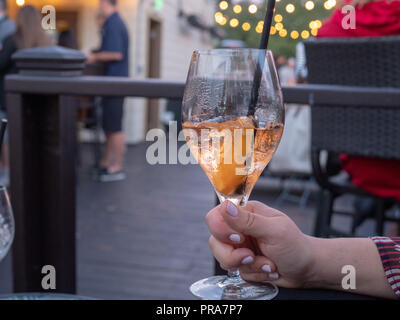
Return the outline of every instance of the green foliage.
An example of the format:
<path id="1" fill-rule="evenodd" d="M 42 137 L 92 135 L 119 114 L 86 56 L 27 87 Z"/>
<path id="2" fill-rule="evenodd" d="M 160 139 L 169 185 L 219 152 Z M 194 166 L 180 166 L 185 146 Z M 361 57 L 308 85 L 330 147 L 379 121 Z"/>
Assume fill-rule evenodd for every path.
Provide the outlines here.
<path id="1" fill-rule="evenodd" d="M 287 31 L 286 37 L 280 37 L 277 33 L 270 36 L 269 48 L 274 52 L 275 56 L 282 55 L 288 57 L 295 55 L 295 48 L 297 43 L 302 40 L 301 37 L 295 40 L 290 37 L 291 31 L 296 30 L 300 33 L 304 30 L 310 31 L 309 24 L 312 21 L 317 19 L 321 21 L 325 20 L 331 14 L 333 10 L 326 10 L 324 7 L 324 0 L 313 0 L 315 6 L 313 10 L 309 11 L 305 9 L 304 4 L 307 0 L 280 0 L 276 5 L 275 15 L 280 14 L 283 18 L 282 22 L 284 27 Z M 229 0 L 229 9 L 222 11 L 218 8 L 219 0 L 217 2 L 217 11 L 221 11 L 227 19 L 226 25 L 220 26 L 226 33 L 226 39 L 235 39 L 245 41 L 248 47 L 258 48 L 261 36 L 255 29 L 259 21 L 264 19 L 267 4 L 267 0 L 259 8 L 256 14 L 249 14 L 248 7 L 251 2 L 245 1 L 241 2 L 242 12 L 238 14 L 233 12 L 233 5 Z M 230 27 L 229 22 L 233 18 L 237 18 L 240 23 L 238 27 L 234 28 Z M 245 32 L 241 27 L 244 22 L 251 23 L 251 31 Z M 286 12 L 286 6 L 291 2 L 295 7 L 295 11 L 291 13 Z"/>

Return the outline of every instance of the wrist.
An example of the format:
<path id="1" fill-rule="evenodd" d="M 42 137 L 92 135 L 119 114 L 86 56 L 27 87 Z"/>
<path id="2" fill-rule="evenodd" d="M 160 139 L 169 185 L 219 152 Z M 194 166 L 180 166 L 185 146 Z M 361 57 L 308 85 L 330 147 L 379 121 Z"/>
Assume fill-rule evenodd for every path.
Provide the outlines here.
<path id="1" fill-rule="evenodd" d="M 334 249 L 336 245 L 335 243 L 336 239 L 327 239 L 308 236 L 308 243 L 310 250 L 310 260 L 309 271 L 305 277 L 304 288 L 317 288 L 336 289 L 340 282 L 340 277 L 341 275 L 340 270 L 333 271 L 335 263 L 334 261 L 335 251 Z"/>

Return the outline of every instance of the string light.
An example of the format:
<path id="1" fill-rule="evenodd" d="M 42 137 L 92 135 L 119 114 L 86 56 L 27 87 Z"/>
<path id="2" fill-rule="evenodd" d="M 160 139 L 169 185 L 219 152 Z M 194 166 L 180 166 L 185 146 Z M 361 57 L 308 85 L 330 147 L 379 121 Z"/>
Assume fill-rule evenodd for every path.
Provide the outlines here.
<path id="1" fill-rule="evenodd" d="M 247 32 L 248 31 L 252 28 L 251 27 L 250 23 L 246 22 L 242 24 L 242 29 Z"/>
<path id="2" fill-rule="evenodd" d="M 232 28 L 236 28 L 239 24 L 239 20 L 235 18 L 231 19 L 229 23 Z"/>
<path id="3" fill-rule="evenodd" d="M 316 26 L 316 28 L 321 28 L 322 24 L 323 23 L 319 20 L 315 20 Z"/>
<path id="4" fill-rule="evenodd" d="M 242 12 L 242 8 L 241 5 L 235 5 L 233 8 L 234 13 L 238 14 Z"/>
<path id="5" fill-rule="evenodd" d="M 324 7 L 326 10 L 330 10 L 336 6 L 336 0 L 328 0 L 324 3 Z"/>
<path id="6" fill-rule="evenodd" d="M 271 26 L 270 33 L 272 35 L 276 34 L 277 31 L 275 27 L 273 26 Z"/>
<path id="7" fill-rule="evenodd" d="M 283 19 L 282 15 L 278 14 L 274 17 L 275 22 L 281 22 Z"/>
<path id="8" fill-rule="evenodd" d="M 277 31 L 281 31 L 283 28 L 283 24 L 281 23 L 277 23 L 276 22 L 275 27 Z"/>
<path id="9" fill-rule="evenodd" d="M 310 35 L 310 34 L 307 30 L 303 30 L 301 33 L 301 37 L 304 39 L 307 39 Z"/>
<path id="10" fill-rule="evenodd" d="M 216 12 L 214 18 L 215 16 L 215 20 L 218 24 L 222 24 L 223 20 L 225 19 L 222 13 L 220 12 Z"/>
<path id="11" fill-rule="evenodd" d="M 282 37 L 286 37 L 287 33 L 287 30 L 285 29 L 283 29 L 279 31 L 279 36 Z"/>
<path id="12" fill-rule="evenodd" d="M 250 6 L 249 4 L 248 10 L 250 14 L 255 14 L 258 10 L 257 6 L 255 4 L 251 4 Z"/>
<path id="13" fill-rule="evenodd" d="M 316 36 L 317 36 L 318 32 L 318 29 L 312 29 L 311 31 L 311 35 Z"/>
<path id="14" fill-rule="evenodd" d="M 19 6 L 24 6 L 25 2 L 25 0 L 16 0 L 16 4 Z"/>
<path id="15" fill-rule="evenodd" d="M 298 31 L 295 30 L 290 33 L 290 37 L 293 39 L 297 39 L 299 36 L 299 35 Z"/>
<path id="16" fill-rule="evenodd" d="M 221 1 L 219 4 L 219 8 L 222 10 L 224 10 L 228 9 L 229 5 L 227 1 Z"/>
<path id="17" fill-rule="evenodd" d="M 295 10 L 295 6 L 293 4 L 289 3 L 286 7 L 286 11 L 289 13 L 293 13 Z"/>
<path id="18" fill-rule="evenodd" d="M 314 2 L 310 0 L 305 3 L 305 8 L 309 11 L 313 10 L 315 6 Z"/>
<path id="19" fill-rule="evenodd" d="M 318 23 L 315 21 L 311 21 L 309 24 L 309 28 L 311 29 L 315 29 L 318 28 Z"/>
<path id="20" fill-rule="evenodd" d="M 264 25 L 264 21 L 260 20 L 258 23 L 258 26 L 259 24 L 262 28 Z"/>
<path id="21" fill-rule="evenodd" d="M 255 31 L 256 29 L 256 32 L 260 34 L 261 33 L 263 32 L 263 27 L 262 27 L 259 25 L 257 25 Z M 272 27 L 271 28 L 272 30 Z"/>

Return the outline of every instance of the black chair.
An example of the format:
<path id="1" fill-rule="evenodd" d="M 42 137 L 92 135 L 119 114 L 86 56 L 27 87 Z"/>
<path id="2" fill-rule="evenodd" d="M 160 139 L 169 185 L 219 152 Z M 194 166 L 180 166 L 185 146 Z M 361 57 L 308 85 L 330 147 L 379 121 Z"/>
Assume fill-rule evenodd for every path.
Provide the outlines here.
<path id="1" fill-rule="evenodd" d="M 376 233 L 382 235 L 384 231 L 384 222 L 388 220 L 399 221 L 385 215 L 386 208 L 395 203 L 394 199 L 383 198 L 375 196 L 357 187 L 347 180 L 337 182 L 329 175 L 328 170 L 320 161 L 322 152 L 327 151 L 330 156 L 342 153 L 355 156 L 400 160 L 400 100 L 399 107 L 371 106 L 322 105 L 312 104 L 312 158 L 314 175 L 321 189 L 314 232 L 316 236 L 328 237 L 333 236 L 353 236 L 360 222 L 358 213 L 333 210 L 336 199 L 345 194 L 350 194 L 376 199 L 377 209 L 374 217 L 376 221 Z M 313 84 L 340 85 L 351 86 L 400 88 L 400 37 L 348 38 L 330 38 L 312 39 L 305 42 L 308 70 L 308 83 Z M 341 214 L 350 215 L 353 219 L 353 224 L 349 233 L 333 229 L 331 223 L 333 214 Z"/>

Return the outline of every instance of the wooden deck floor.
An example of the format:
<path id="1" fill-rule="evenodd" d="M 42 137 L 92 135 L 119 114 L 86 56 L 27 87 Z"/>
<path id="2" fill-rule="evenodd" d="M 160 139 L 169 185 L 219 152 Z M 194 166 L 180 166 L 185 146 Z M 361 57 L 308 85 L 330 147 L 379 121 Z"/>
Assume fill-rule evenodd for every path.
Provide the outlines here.
<path id="1" fill-rule="evenodd" d="M 128 177 L 127 181 L 105 184 L 93 182 L 90 175 L 92 160 L 90 146 L 81 146 L 81 164 L 79 170 L 77 226 L 78 262 L 78 294 L 97 298 L 118 299 L 193 299 L 188 289 L 191 283 L 203 277 L 211 275 L 213 271 L 213 260 L 207 244 L 209 234 L 203 217 L 214 204 L 214 193 L 205 175 L 198 166 L 169 165 L 165 166 L 149 166 L 145 160 L 146 143 L 129 148 L 126 161 Z M 311 233 L 313 223 L 315 203 L 312 198 L 307 208 L 301 211 L 296 204 L 285 203 L 280 209 L 289 215 L 305 233 Z M 252 198 L 273 205 L 277 194 L 276 183 L 263 178 L 257 185 Z M 9 258 L 0 265 L 0 292 L 11 292 Z M 372 225 L 366 223 L 361 232 L 368 235 Z M 346 222 L 339 220 L 335 223 L 342 224 Z"/>

